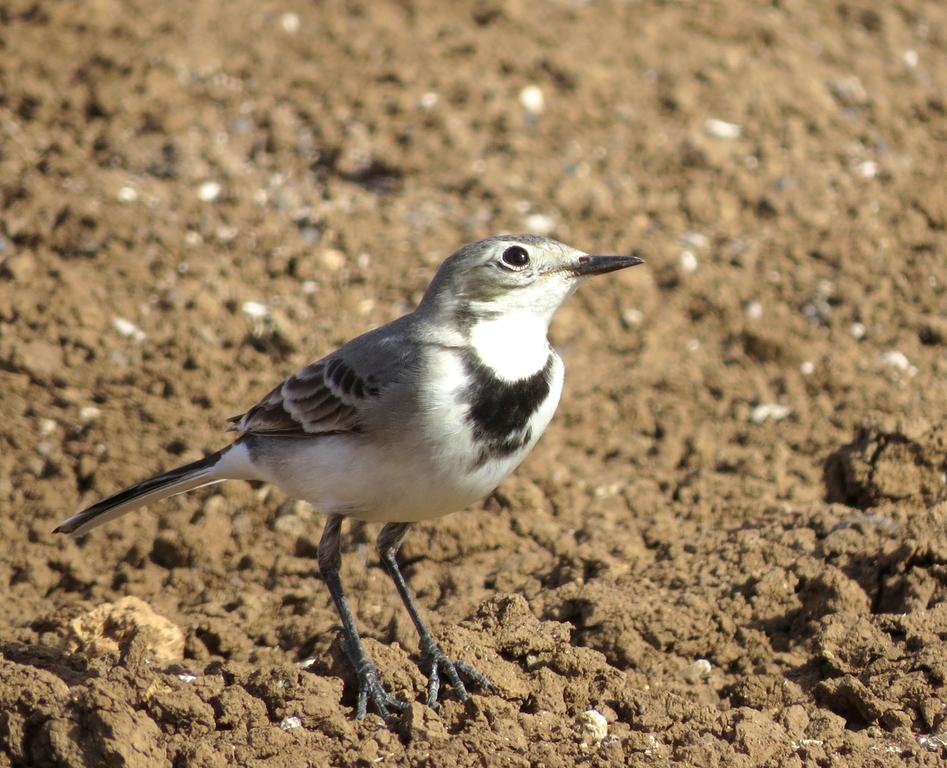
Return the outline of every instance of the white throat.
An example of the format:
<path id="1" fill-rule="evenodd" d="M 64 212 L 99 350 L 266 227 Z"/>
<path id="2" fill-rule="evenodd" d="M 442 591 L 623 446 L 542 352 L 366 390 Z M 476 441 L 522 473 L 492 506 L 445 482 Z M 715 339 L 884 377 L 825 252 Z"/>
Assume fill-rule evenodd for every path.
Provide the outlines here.
<path id="1" fill-rule="evenodd" d="M 481 361 L 493 371 L 498 378 L 509 381 L 515 381 L 529 377 L 544 367 L 549 355 L 550 347 L 547 337 L 547 325 L 544 319 L 531 312 L 508 312 L 492 318 L 479 320 L 470 330 L 470 342 Z"/>

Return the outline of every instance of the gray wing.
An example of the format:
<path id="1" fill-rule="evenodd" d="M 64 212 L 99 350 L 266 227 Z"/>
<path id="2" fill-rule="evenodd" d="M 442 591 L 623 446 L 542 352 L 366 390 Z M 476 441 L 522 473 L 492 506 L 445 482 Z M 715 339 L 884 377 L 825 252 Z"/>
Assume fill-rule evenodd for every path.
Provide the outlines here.
<path id="1" fill-rule="evenodd" d="M 363 425 L 362 415 L 400 375 L 408 361 L 412 345 L 403 343 L 404 336 L 395 332 L 397 323 L 358 338 L 337 351 L 307 366 L 285 380 L 245 413 L 231 418 L 229 430 L 252 434 L 293 437 L 309 437 L 321 434 L 360 431 Z"/>

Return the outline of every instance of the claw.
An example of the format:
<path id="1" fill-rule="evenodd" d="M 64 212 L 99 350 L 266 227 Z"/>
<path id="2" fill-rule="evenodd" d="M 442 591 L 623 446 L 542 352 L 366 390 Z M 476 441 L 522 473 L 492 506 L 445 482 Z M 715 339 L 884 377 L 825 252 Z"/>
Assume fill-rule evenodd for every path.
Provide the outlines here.
<path id="1" fill-rule="evenodd" d="M 360 664 L 356 670 L 358 682 L 358 693 L 356 713 L 357 720 L 366 717 L 369 702 L 389 726 L 395 716 L 395 712 L 403 712 L 409 707 L 408 703 L 390 694 L 381 683 L 378 677 L 377 669 L 373 663 L 366 660 Z"/>
<path id="2" fill-rule="evenodd" d="M 466 678 L 469 684 L 481 690 L 489 690 L 493 688 L 491 681 L 467 662 L 462 660 L 452 660 L 446 656 L 436 643 L 432 642 L 423 647 L 421 666 L 428 678 L 427 705 L 435 709 L 439 708 L 439 698 L 442 673 L 461 701 L 467 701 L 469 697 L 468 690 L 461 677 Z"/>

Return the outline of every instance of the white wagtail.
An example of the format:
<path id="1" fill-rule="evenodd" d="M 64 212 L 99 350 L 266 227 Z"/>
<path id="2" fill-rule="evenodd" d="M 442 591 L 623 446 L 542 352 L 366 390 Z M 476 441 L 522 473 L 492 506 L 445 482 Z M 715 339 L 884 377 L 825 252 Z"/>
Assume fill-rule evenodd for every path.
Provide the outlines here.
<path id="1" fill-rule="evenodd" d="M 385 523 L 376 541 L 380 557 L 420 635 L 421 666 L 428 678 L 427 703 L 436 707 L 442 674 L 462 701 L 469 697 L 463 681 L 487 689 L 490 681 L 466 662 L 446 658 L 424 622 L 397 562 L 397 552 L 411 524 L 463 509 L 491 492 L 529 453 L 553 417 L 563 385 L 564 365 L 546 338 L 553 313 L 584 277 L 613 271 L 642 263 L 636 256 L 595 256 L 540 236 L 493 236 L 463 247 L 444 261 L 415 311 L 356 338 L 286 379 L 244 414 L 231 419 L 231 429 L 240 435 L 232 444 L 203 459 L 157 475 L 107 497 L 61 523 L 55 531 L 79 535 L 137 507 L 188 490 L 229 479 L 264 480 L 324 511 L 327 517 L 318 550 L 318 564 L 341 619 L 344 650 L 355 669 L 358 683 L 357 717 L 364 717 L 369 701 L 386 721 L 407 705 L 381 686 L 376 668 L 364 650 L 340 580 L 340 529 L 343 518 Z"/>

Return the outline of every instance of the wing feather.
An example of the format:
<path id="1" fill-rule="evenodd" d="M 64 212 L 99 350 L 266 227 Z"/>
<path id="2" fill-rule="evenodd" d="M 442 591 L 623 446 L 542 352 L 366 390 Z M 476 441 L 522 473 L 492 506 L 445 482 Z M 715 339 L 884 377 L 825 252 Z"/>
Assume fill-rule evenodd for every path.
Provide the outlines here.
<path id="1" fill-rule="evenodd" d="M 369 401 L 379 396 L 381 390 L 365 381 L 349 363 L 336 354 L 311 364 L 285 380 L 245 413 L 230 419 L 231 429 L 242 433 L 304 437 L 335 432 L 351 432 L 360 430 L 359 410 Z"/>

